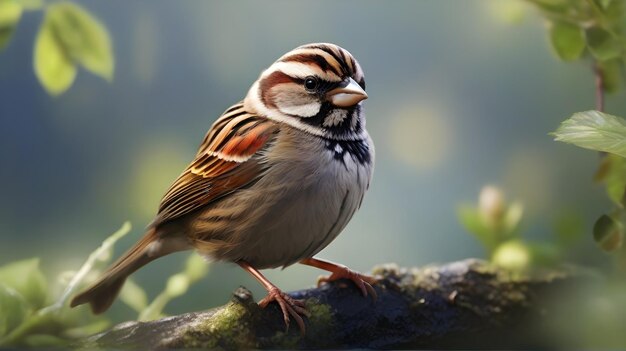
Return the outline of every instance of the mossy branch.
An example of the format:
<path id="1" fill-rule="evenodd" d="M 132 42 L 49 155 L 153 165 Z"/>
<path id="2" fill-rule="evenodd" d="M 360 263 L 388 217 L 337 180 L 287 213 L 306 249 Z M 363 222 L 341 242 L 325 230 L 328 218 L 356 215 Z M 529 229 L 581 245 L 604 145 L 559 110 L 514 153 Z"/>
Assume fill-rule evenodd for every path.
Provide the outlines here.
<path id="1" fill-rule="evenodd" d="M 83 341 L 79 346 L 86 348 L 139 348 L 144 349 L 175 348 L 218 348 L 232 349 L 271 348 L 499 348 L 544 346 L 540 335 L 530 335 L 525 322 L 543 317 L 550 312 L 543 298 L 548 294 L 554 294 L 580 280 L 580 276 L 563 272 L 524 277 L 500 270 L 481 260 L 466 260 L 438 266 L 404 269 L 391 265 L 376 267 L 374 273 L 382 277 L 376 287 L 379 296 L 377 301 L 362 297 L 354 286 L 343 282 L 291 293 L 294 298 L 305 299 L 311 315 L 307 320 L 307 332 L 303 338 L 295 327 L 286 333 L 278 306 L 271 306 L 264 310 L 258 307 L 249 291 L 244 288 L 237 289 L 231 302 L 223 306 L 202 312 L 193 312 L 149 322 L 128 322 Z"/>

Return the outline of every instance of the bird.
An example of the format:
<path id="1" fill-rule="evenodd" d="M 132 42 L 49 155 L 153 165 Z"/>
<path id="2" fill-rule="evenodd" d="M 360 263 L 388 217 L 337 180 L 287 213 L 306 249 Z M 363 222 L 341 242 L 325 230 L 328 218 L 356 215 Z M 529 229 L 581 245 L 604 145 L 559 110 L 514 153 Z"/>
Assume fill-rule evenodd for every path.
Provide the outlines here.
<path id="1" fill-rule="evenodd" d="M 175 252 L 194 250 L 209 260 L 235 263 L 256 278 L 269 294 L 258 303 L 263 309 L 273 301 L 279 304 L 287 330 L 292 317 L 304 334 L 305 326 L 303 317 L 309 316 L 303 301 L 292 298 L 267 279 L 259 270 L 289 266 L 298 263 L 330 271 L 330 276 L 319 279 L 318 284 L 345 279 L 354 282 L 363 295 L 376 298 L 375 278 L 314 256 L 332 242 L 346 226 L 361 205 L 372 178 L 375 158 L 374 144 L 366 129 L 363 102 L 367 97 L 363 70 L 353 55 L 338 45 L 327 43 L 313 43 L 300 46 L 286 53 L 264 70 L 250 88 L 244 99 L 228 108 L 213 124 L 205 135 L 193 160 L 167 190 L 160 203 L 156 216 L 138 242 L 102 273 L 99 279 L 71 300 L 71 307 L 89 303 L 94 314 L 103 313 L 111 306 L 128 276 L 151 261 Z"/>

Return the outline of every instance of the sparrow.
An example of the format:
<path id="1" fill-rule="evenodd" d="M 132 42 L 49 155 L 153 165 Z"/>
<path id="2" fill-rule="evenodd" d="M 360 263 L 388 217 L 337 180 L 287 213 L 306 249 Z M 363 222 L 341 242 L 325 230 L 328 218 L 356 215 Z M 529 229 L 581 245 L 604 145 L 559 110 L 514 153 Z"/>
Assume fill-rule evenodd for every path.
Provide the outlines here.
<path id="1" fill-rule="evenodd" d="M 235 263 L 255 277 L 269 293 L 258 304 L 264 308 L 271 302 L 278 302 L 288 329 L 291 316 L 304 333 L 303 316 L 308 315 L 304 302 L 290 297 L 267 279 L 259 270 L 289 266 L 297 262 L 331 272 L 330 277 L 320 278 L 318 284 L 344 279 L 352 280 L 365 296 L 376 297 L 373 278 L 353 271 L 344 266 L 313 257 L 337 237 L 361 205 L 372 178 L 374 163 L 374 145 L 367 131 L 362 103 L 367 97 L 363 72 L 359 64 L 347 50 L 331 43 L 315 43 L 298 47 L 282 56 L 263 72 L 252 85 L 244 99 L 227 109 L 214 123 L 205 136 L 194 159 L 169 188 L 162 199 L 156 217 L 136 244 L 106 270 L 96 282 L 73 298 L 71 307 L 89 303 L 94 314 L 102 313 L 110 307 L 128 276 L 151 261 L 174 252 L 194 249 L 209 260 Z"/>

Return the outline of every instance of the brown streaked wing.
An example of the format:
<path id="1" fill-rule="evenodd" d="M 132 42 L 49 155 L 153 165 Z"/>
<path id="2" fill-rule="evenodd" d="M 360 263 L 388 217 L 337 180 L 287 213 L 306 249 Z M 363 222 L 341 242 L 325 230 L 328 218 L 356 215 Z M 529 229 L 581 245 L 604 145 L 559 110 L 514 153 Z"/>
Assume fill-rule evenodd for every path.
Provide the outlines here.
<path id="1" fill-rule="evenodd" d="M 264 173 L 265 164 L 256 156 L 274 137 L 278 130 L 277 124 L 270 120 L 246 113 L 242 114 L 237 111 L 230 109 L 216 121 L 203 142 L 196 158 L 185 170 L 171 186 L 162 199 L 157 216 L 151 226 L 156 226 L 190 213 L 258 180 Z"/>
<path id="2" fill-rule="evenodd" d="M 247 113 L 244 109 L 242 100 L 229 108 L 217 119 L 206 134 L 197 152 L 196 156 L 200 156 L 209 145 L 214 138 L 216 133 L 223 129 L 224 126 L 235 117 L 241 114 Z"/>

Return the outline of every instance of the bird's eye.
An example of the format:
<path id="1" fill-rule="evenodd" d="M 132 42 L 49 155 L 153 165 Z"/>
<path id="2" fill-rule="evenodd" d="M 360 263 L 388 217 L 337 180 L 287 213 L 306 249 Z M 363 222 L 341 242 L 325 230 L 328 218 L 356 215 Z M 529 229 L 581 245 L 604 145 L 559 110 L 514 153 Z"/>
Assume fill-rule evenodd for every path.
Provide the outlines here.
<path id="1" fill-rule="evenodd" d="M 314 92 L 317 89 L 318 85 L 318 80 L 316 77 L 310 76 L 308 77 L 306 77 L 304 81 L 304 86 L 306 90 L 310 92 Z"/>

